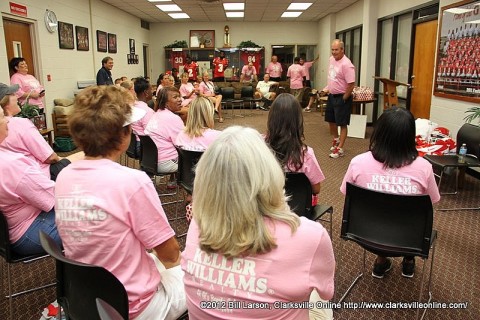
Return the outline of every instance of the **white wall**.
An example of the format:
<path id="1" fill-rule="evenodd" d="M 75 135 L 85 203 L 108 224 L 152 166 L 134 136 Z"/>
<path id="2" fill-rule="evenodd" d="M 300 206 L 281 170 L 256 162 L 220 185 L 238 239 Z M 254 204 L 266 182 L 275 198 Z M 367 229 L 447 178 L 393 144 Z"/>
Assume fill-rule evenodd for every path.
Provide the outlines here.
<path id="1" fill-rule="evenodd" d="M 265 47 L 265 62 L 269 62 L 271 57 L 271 45 L 276 44 L 290 44 L 317 45 L 317 22 L 283 22 L 279 23 L 261 22 L 250 22 L 246 23 L 236 22 L 228 22 L 230 29 L 230 41 L 233 48 L 241 42 L 250 40 L 259 45 Z M 185 40 L 189 44 L 189 30 L 215 30 L 215 45 L 220 48 L 223 47 L 223 39 L 225 22 L 207 22 L 203 23 L 156 23 L 150 24 L 150 38 L 153 70 L 152 79 L 156 79 L 158 74 L 165 71 L 165 53 L 164 46 L 172 43 L 177 40 Z"/>
<path id="2" fill-rule="evenodd" d="M 95 79 L 97 70 L 101 67 L 101 59 L 108 55 L 113 57 L 115 65 L 112 73 L 114 78 L 124 76 L 131 77 L 143 75 L 142 43 L 149 44 L 149 31 L 140 27 L 140 19 L 98 0 L 22 0 L 21 4 L 27 6 L 28 15 L 27 19 L 8 14 L 10 10 L 8 1 L 0 1 L 0 9 L 2 16 L 25 21 L 33 23 L 35 48 L 37 59 L 36 63 L 37 77 L 46 89 L 45 100 L 48 114 L 51 113 L 54 98 L 73 98 L 73 92 L 77 87 L 77 81 Z M 48 33 L 44 23 L 44 14 L 46 9 L 54 11 L 59 21 L 70 23 L 76 26 L 81 26 L 89 28 L 90 51 L 59 49 L 58 32 Z M 103 53 L 96 50 L 96 29 L 117 34 L 117 53 Z M 5 39 L 2 35 L 0 42 L 0 82 L 9 83 L 9 75 Z M 136 39 L 136 51 L 140 59 L 139 64 L 133 65 L 127 65 L 127 55 L 129 51 L 129 38 Z M 0 34 L 4 35 L 3 24 L 0 24 Z M 52 82 L 47 81 L 47 75 L 51 75 Z M 51 117 L 47 115 L 47 119 L 50 123 Z"/>
<path id="3" fill-rule="evenodd" d="M 335 30 L 340 31 L 351 28 L 355 26 L 362 25 L 363 23 L 363 10 L 364 2 L 365 1 L 361 0 L 354 3 L 345 9 L 335 14 Z M 375 1 L 378 2 L 380 1 Z"/>

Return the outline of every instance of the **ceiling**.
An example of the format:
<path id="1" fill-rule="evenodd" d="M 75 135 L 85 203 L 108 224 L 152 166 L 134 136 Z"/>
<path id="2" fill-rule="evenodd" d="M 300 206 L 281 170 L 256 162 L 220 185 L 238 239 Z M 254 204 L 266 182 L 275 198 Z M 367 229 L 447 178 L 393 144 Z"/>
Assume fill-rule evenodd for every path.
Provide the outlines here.
<path id="1" fill-rule="evenodd" d="M 255 22 L 275 22 L 284 21 L 307 22 L 317 21 L 330 14 L 340 11 L 356 2 L 358 0 L 246 0 L 242 1 L 236 0 L 173 0 L 170 2 L 150 2 L 146 0 L 104 0 L 102 1 L 149 22 L 160 22 L 164 23 L 173 22 L 221 22 L 232 21 Z M 245 14 L 244 18 L 226 18 L 222 3 L 226 2 L 245 2 Z M 281 18 L 281 15 L 292 2 L 309 2 L 313 3 L 310 7 L 297 18 Z M 190 19 L 172 19 L 167 13 L 163 12 L 156 7 L 155 4 L 176 4 L 186 13 L 190 16 Z"/>

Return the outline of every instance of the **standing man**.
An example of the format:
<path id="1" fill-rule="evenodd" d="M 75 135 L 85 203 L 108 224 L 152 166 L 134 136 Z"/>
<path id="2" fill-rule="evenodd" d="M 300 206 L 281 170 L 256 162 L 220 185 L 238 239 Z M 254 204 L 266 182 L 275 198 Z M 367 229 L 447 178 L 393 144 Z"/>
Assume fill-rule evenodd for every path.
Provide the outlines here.
<path id="1" fill-rule="evenodd" d="M 114 83 L 112 77 L 111 71 L 113 67 L 114 63 L 113 62 L 113 58 L 112 58 L 108 56 L 102 59 L 102 68 L 97 72 L 97 76 L 96 79 L 97 85 L 113 85 Z"/>
<path id="2" fill-rule="evenodd" d="M 273 81 L 277 82 L 281 81 L 281 76 L 283 71 L 281 63 L 277 62 L 278 59 L 276 55 L 272 55 L 271 60 L 271 62 L 270 62 L 265 70 L 265 72 L 269 74 L 270 76 L 270 80 Z"/>
<path id="3" fill-rule="evenodd" d="M 306 59 L 303 55 L 303 57 L 300 57 L 300 65 L 305 69 L 305 73 L 306 75 L 304 86 L 306 87 L 310 87 L 311 89 L 310 75 L 309 71 L 311 67 L 319 58 L 319 56 L 317 56 L 314 60 L 310 61 L 306 61 Z"/>
<path id="4" fill-rule="evenodd" d="M 323 94 L 328 93 L 327 107 L 325 113 L 325 120 L 329 123 L 330 131 L 333 138 L 330 156 L 332 158 L 337 158 L 344 155 L 343 147 L 347 137 L 348 129 L 347 125 L 349 125 L 353 98 L 352 93 L 355 83 L 355 68 L 349 59 L 344 55 L 344 43 L 337 39 L 332 42 L 331 49 L 332 55 L 329 61 L 328 81 L 326 87 L 322 90 Z M 341 128 L 339 136 L 338 132 L 338 127 Z"/>
<path id="5" fill-rule="evenodd" d="M 249 61 L 248 65 L 244 65 L 242 69 L 240 81 L 242 83 L 249 83 L 256 82 L 258 81 L 257 77 L 257 73 L 255 67 L 253 66 L 253 62 Z"/>
<path id="6" fill-rule="evenodd" d="M 197 63 L 193 61 L 192 61 L 191 57 L 187 56 L 185 60 L 186 60 L 186 63 L 184 65 L 184 72 L 189 74 L 189 82 L 193 82 L 197 80 L 198 75 L 198 71 L 199 67 Z"/>
<path id="7" fill-rule="evenodd" d="M 302 92 L 303 86 L 303 82 L 306 76 L 305 73 L 305 69 L 299 64 L 300 60 L 300 58 L 295 56 L 294 60 L 294 64 L 293 64 L 288 68 L 287 73 L 287 78 L 290 78 L 290 90 L 291 92 L 300 103 L 300 96 Z"/>
<path id="8" fill-rule="evenodd" d="M 214 58 L 213 62 L 214 70 L 214 77 L 213 81 L 216 82 L 224 82 L 225 80 L 224 74 L 225 70 L 228 66 L 229 61 L 228 60 L 225 56 L 225 52 L 221 51 L 220 52 L 220 56 L 215 58 Z"/>

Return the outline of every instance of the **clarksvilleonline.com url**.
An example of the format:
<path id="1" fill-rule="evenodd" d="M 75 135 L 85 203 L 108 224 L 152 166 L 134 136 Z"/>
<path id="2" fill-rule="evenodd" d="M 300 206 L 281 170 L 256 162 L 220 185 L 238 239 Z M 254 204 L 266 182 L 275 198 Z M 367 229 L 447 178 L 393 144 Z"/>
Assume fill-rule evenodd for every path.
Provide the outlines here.
<path id="1" fill-rule="evenodd" d="M 328 303 L 332 309 L 339 309 L 343 308 L 346 309 L 418 309 L 468 309 L 468 302 L 430 302 L 426 303 L 416 302 L 367 302 L 361 301 L 363 302 L 356 302 Z"/>

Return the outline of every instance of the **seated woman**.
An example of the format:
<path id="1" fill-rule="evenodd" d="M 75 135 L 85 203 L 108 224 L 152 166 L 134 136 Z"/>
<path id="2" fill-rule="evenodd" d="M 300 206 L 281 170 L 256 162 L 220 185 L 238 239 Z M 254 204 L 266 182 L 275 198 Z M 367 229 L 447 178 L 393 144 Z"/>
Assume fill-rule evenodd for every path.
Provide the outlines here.
<path id="1" fill-rule="evenodd" d="M 184 125 L 179 116 L 174 113 L 181 109 L 181 97 L 178 89 L 174 87 L 165 87 L 159 91 L 156 101 L 154 114 L 151 118 L 144 132 L 153 139 L 158 149 L 158 172 L 162 173 L 175 173 L 178 169 L 178 155 L 174 143 L 179 133 L 184 129 Z M 170 180 L 167 184 L 167 188 L 176 188 L 175 176 L 172 174 Z"/>
<path id="2" fill-rule="evenodd" d="M 69 126 L 74 142 L 85 151 L 85 160 L 79 161 L 66 168 L 58 177 L 55 196 L 58 209 L 56 220 L 64 245 L 66 256 L 77 261 L 104 267 L 117 277 L 124 286 L 128 295 L 130 319 L 175 319 L 185 311 L 185 297 L 182 283 L 183 273 L 180 267 L 180 252 L 179 247 L 152 182 L 146 174 L 141 171 L 122 166 L 117 162 L 122 153 L 126 151 L 130 142 L 131 132 L 130 124 L 138 120 L 145 115 L 145 111 L 137 108 L 132 108 L 133 100 L 125 89 L 115 86 L 91 86 L 77 95 L 73 112 L 69 119 Z M 153 255 L 146 252 L 153 249 Z"/>
<path id="3" fill-rule="evenodd" d="M 188 73 L 183 73 L 181 76 L 181 84 L 179 90 L 183 100 L 182 103 L 182 107 L 188 106 L 188 105 L 200 94 L 198 86 L 196 89 L 195 86 L 190 82 L 188 82 L 189 78 L 189 77 Z"/>
<path id="4" fill-rule="evenodd" d="M 222 116 L 221 103 L 222 99 L 222 95 L 216 94 L 215 93 L 215 87 L 213 83 L 214 82 L 209 81 L 209 76 L 208 72 L 204 72 L 203 74 L 203 78 L 200 84 L 199 83 L 199 88 L 200 94 L 208 98 L 213 103 L 215 107 L 215 111 L 217 111 L 219 116 L 219 123 L 223 123 L 224 120 Z"/>
<path id="5" fill-rule="evenodd" d="M 0 208 L 7 221 L 9 228 L 9 238 L 14 252 L 21 255 L 30 255 L 44 252 L 39 239 L 39 231 L 41 230 L 49 234 L 61 246 L 61 240 L 55 222 L 55 213 L 53 208 L 55 203 L 54 194 L 55 183 L 44 173 L 36 162 L 26 157 L 22 154 L 13 152 L 4 148 L 0 148 L 0 170 L 1 174 L 0 185 Z M 0 144 L 9 135 L 7 124 L 10 120 L 4 116 L 3 109 L 0 108 Z M 13 86 L 0 89 L 4 94 L 14 94 L 18 87 Z"/>
<path id="6" fill-rule="evenodd" d="M 267 132 L 265 136 L 265 140 L 273 150 L 277 158 L 285 171 L 292 172 L 303 172 L 308 178 L 312 186 L 312 191 L 315 199 L 320 190 L 320 183 L 326 179 L 315 156 L 313 149 L 307 146 L 304 142 L 304 135 L 303 116 L 301 107 L 298 101 L 293 95 L 286 93 L 281 93 L 275 100 L 272 105 L 268 115 L 267 126 Z"/>
<path id="7" fill-rule="evenodd" d="M 418 156 L 415 138 L 415 123 L 413 115 L 406 109 L 394 107 L 383 112 L 376 124 L 370 140 L 369 151 L 354 157 L 351 161 L 344 178 L 340 189 L 342 193 L 346 194 L 346 183 L 349 182 L 366 188 L 384 192 L 403 194 L 428 194 L 433 203 L 440 201 L 440 196 L 433 172 L 432 165 L 426 160 Z M 374 278 L 381 278 L 393 267 L 391 258 L 377 256 L 372 273 Z M 414 275 L 415 264 L 414 257 L 406 257 L 402 261 L 402 276 L 410 278 Z"/>
<path id="8" fill-rule="evenodd" d="M 0 144 L 0 148 L 9 150 L 13 152 L 21 153 L 28 158 L 38 163 L 42 171 L 50 178 L 55 181 L 58 174 L 61 170 L 72 162 L 83 158 L 85 153 L 81 152 L 73 154 L 65 158 L 61 158 L 57 155 L 39 132 L 37 127 L 28 119 L 19 117 L 14 117 L 21 112 L 15 93 L 18 89 L 18 85 L 8 86 L 0 82 L 0 105 L 9 122 L 9 136 Z M 6 93 L 14 91 L 9 94 Z"/>
<path id="9" fill-rule="evenodd" d="M 234 126 L 226 129 L 207 149 L 197 165 L 193 196 L 193 218 L 188 231 L 185 250 L 182 255 L 182 268 L 185 272 L 184 280 L 190 319 L 309 319 L 309 308 L 274 308 L 274 303 L 305 302 L 318 293 L 321 299 L 327 300 L 333 298 L 335 262 L 332 245 L 327 231 L 319 224 L 291 212 L 284 193 L 284 172 L 258 132 L 253 129 Z M 210 303 L 217 308 L 209 309 Z"/>

